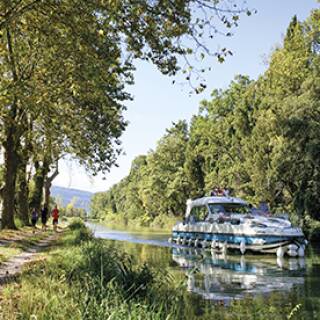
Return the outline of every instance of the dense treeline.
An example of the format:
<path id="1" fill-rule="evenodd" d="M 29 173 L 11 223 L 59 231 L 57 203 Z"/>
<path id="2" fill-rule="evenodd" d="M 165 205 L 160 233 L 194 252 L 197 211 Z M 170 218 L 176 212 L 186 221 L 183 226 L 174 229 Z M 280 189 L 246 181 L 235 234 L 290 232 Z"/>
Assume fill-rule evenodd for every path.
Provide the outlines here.
<path id="1" fill-rule="evenodd" d="M 199 113 L 192 118 L 189 128 L 185 121 L 176 122 L 160 140 L 155 150 L 144 156 L 139 156 L 133 161 L 130 174 L 106 192 L 96 194 L 92 202 L 92 216 L 109 219 L 138 219 L 141 224 L 159 223 L 167 216 L 182 216 L 186 199 L 208 194 L 214 185 L 231 187 L 236 195 L 241 196 L 256 204 L 266 200 L 274 211 L 289 211 L 294 219 L 310 226 L 312 219 L 320 220 L 320 16 L 320 10 L 315 10 L 305 22 L 301 23 L 294 17 L 289 26 L 282 45 L 272 53 L 268 69 L 255 82 L 244 76 L 237 76 L 225 90 L 213 90 L 211 101 L 203 101 L 199 109 Z"/>
<path id="2" fill-rule="evenodd" d="M 203 35 L 208 37 L 215 29 L 225 33 L 238 24 L 239 14 L 250 11 L 228 1 L 213 1 L 201 0 L 183 1 L 83 0 L 58 1 L 54 0 L 0 0 L 0 176 L 2 228 L 15 228 L 15 218 L 19 218 L 25 224 L 29 223 L 30 208 L 40 209 L 41 203 L 49 204 L 51 183 L 58 173 L 58 161 L 66 155 L 75 158 L 93 174 L 106 171 L 114 164 L 119 153 L 119 139 L 127 124 L 123 117 L 124 101 L 132 99 L 125 89 L 126 85 L 133 84 L 134 59 L 142 59 L 155 64 L 162 73 L 173 76 L 182 68 L 178 63 L 178 55 L 188 61 L 187 57 L 197 53 L 203 56 L 215 54 L 222 61 L 229 51 L 209 52 L 200 39 Z M 202 9 L 199 15 L 193 14 L 195 8 Z M 186 47 L 185 37 L 190 47 Z M 189 73 L 193 70 L 189 64 Z M 189 80 L 191 75 L 185 72 Z"/>

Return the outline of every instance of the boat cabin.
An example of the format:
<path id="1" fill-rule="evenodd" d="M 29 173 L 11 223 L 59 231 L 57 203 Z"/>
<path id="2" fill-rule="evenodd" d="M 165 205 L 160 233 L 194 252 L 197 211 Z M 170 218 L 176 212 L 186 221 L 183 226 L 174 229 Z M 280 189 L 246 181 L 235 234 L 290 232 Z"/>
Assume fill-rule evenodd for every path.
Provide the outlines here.
<path id="1" fill-rule="evenodd" d="M 206 197 L 194 200 L 188 200 L 187 204 L 187 208 L 185 217 L 186 221 L 193 223 L 199 221 L 206 221 L 211 222 L 219 220 L 223 223 L 223 220 L 228 220 L 231 216 L 241 214 L 247 214 L 251 213 L 251 209 L 247 203 L 243 200 L 238 198 L 230 197 Z"/>

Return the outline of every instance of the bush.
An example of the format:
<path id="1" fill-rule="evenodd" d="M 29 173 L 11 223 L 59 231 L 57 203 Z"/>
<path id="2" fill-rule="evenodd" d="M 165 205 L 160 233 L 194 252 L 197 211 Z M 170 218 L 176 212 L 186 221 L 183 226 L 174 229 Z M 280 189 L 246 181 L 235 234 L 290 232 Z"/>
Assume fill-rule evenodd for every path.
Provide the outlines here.
<path id="1" fill-rule="evenodd" d="M 79 243 L 89 241 L 92 240 L 94 237 L 93 232 L 87 228 L 85 227 L 75 230 L 75 233 L 74 244 L 81 244 Z"/>
<path id="2" fill-rule="evenodd" d="M 310 217 L 311 216 L 306 216 L 304 219 L 304 231 L 306 234 L 307 238 L 311 241 L 316 241 L 320 240 L 320 221 L 315 220 Z"/>
<path id="3" fill-rule="evenodd" d="M 82 228 L 86 228 L 86 227 L 82 220 L 80 219 L 74 219 L 69 225 L 69 229 L 72 230 L 80 229 Z"/>

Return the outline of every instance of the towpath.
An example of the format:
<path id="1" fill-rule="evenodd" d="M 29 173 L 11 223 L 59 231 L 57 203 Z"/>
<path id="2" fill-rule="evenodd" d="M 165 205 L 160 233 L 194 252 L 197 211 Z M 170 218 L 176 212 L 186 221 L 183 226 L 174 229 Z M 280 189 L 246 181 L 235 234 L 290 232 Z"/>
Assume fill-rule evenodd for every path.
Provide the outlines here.
<path id="1" fill-rule="evenodd" d="M 28 246 L 24 248 L 22 252 L 18 254 L 13 256 L 6 261 L 0 263 L 0 290 L 3 285 L 10 282 L 15 281 L 16 277 L 20 274 L 25 264 L 32 262 L 39 259 L 39 253 L 52 245 L 53 242 L 56 241 L 61 234 L 61 232 L 57 233 L 52 233 L 41 239 L 35 241 L 34 244 Z M 24 238 L 18 240 L 16 239 L 0 239 L 0 247 L 7 247 L 19 240 L 25 240 L 32 237 L 27 234 Z"/>

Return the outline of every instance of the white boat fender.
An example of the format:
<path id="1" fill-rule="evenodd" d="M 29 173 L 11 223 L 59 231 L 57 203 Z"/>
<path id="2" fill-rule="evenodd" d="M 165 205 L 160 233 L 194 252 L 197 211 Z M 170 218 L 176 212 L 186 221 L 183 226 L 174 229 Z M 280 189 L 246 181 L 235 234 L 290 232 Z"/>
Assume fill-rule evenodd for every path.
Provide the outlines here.
<path id="1" fill-rule="evenodd" d="M 300 257 L 304 257 L 305 255 L 305 251 L 303 246 L 301 246 L 300 248 L 299 246 L 298 253 L 299 258 Z"/>
<path id="2" fill-rule="evenodd" d="M 308 245 L 308 240 L 305 239 L 304 243 L 305 241 L 305 245 Z"/>
<path id="3" fill-rule="evenodd" d="M 202 248 L 206 248 L 207 247 L 207 243 L 206 239 L 202 241 Z"/>
<path id="4" fill-rule="evenodd" d="M 297 250 L 298 248 L 298 246 L 294 244 L 291 244 L 287 246 L 288 250 Z"/>
<path id="5" fill-rule="evenodd" d="M 168 240 L 169 243 L 172 243 L 172 239 L 171 236 Z"/>
<path id="6" fill-rule="evenodd" d="M 225 253 L 227 252 L 227 242 L 224 242 L 222 246 L 222 252 Z"/>
<path id="7" fill-rule="evenodd" d="M 216 241 L 214 240 L 212 240 L 211 244 L 211 248 L 215 248 L 216 246 Z"/>
<path id="8" fill-rule="evenodd" d="M 287 253 L 289 256 L 294 257 L 298 255 L 298 252 L 295 250 L 288 250 Z"/>
<path id="9" fill-rule="evenodd" d="M 198 247 L 198 244 L 199 240 L 197 238 L 194 243 L 194 247 Z"/>
<path id="10" fill-rule="evenodd" d="M 216 251 L 213 249 L 211 249 L 211 255 L 212 259 L 216 259 Z"/>
<path id="11" fill-rule="evenodd" d="M 246 250 L 245 241 L 241 241 L 240 246 L 240 250 L 241 254 L 244 254 Z"/>
<path id="12" fill-rule="evenodd" d="M 186 243 L 186 238 L 183 238 L 182 241 L 182 245 L 185 245 Z"/>
<path id="13" fill-rule="evenodd" d="M 276 251 L 276 254 L 278 258 L 282 258 L 283 257 L 285 252 L 283 247 L 279 247 Z"/>

